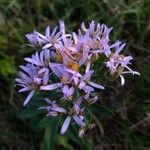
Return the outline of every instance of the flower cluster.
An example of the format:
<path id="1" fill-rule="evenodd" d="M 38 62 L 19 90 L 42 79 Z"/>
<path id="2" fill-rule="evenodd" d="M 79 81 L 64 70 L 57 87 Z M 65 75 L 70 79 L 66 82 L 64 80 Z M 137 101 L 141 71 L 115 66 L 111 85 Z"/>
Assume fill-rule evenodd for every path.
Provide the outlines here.
<path id="1" fill-rule="evenodd" d="M 60 20 L 59 24 L 59 28 L 55 27 L 51 32 L 49 25 L 46 29 L 45 34 L 42 34 L 36 31 L 32 33 L 26 35 L 26 36 L 32 47 L 37 47 L 41 49 L 30 57 L 23 59 L 28 63 L 24 66 L 19 66 L 23 71 L 19 71 L 20 78 L 16 78 L 16 85 L 21 87 L 20 92 L 24 92 L 29 91 L 29 94 L 25 100 L 23 105 L 26 106 L 36 91 L 47 91 L 56 90 L 61 93 L 62 93 L 62 97 L 58 101 L 54 101 L 47 98 L 45 100 L 49 106 L 43 106 L 39 108 L 39 110 L 44 109 L 47 111 L 47 116 L 54 117 L 58 116 L 63 115 L 67 116 L 62 126 L 61 130 L 61 134 L 64 134 L 68 128 L 71 121 L 72 120 L 79 125 L 80 129 L 84 129 L 87 124 L 85 120 L 85 105 L 94 103 L 100 98 L 95 94 L 95 89 L 105 90 L 104 84 L 96 83 L 92 78 L 95 73 L 92 67 L 92 63 L 98 61 L 102 57 L 106 58 L 101 62 L 105 67 L 108 72 L 115 78 L 120 77 L 121 81 L 121 85 L 124 85 L 125 80 L 123 75 L 128 73 L 135 74 L 139 75 L 139 73 L 132 70 L 129 66 L 133 57 L 120 54 L 125 45 L 118 41 L 111 45 L 109 35 L 112 29 L 103 24 L 95 24 L 92 20 L 87 28 L 83 22 L 80 27 L 82 28 L 78 29 L 78 33 L 66 34 L 64 22 Z M 52 79 L 55 75 L 56 80 Z M 80 136 L 83 133 L 79 133 Z"/>

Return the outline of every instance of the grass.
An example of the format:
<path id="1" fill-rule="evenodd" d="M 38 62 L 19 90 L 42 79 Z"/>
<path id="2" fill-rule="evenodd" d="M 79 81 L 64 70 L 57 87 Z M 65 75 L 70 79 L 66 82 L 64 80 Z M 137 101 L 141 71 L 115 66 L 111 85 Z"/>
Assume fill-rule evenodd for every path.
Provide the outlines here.
<path id="1" fill-rule="evenodd" d="M 57 25 L 59 20 L 65 20 L 66 25 L 69 32 L 77 29 L 82 21 L 86 22 L 93 20 L 115 27 L 112 34 L 112 41 L 119 39 L 127 43 L 125 51 L 126 54 L 131 54 L 135 59 L 133 65 L 133 67 L 141 73 L 141 77 L 131 77 L 127 79 L 127 84 L 123 87 L 119 88 L 117 95 L 102 95 L 104 96 L 102 104 L 107 108 L 113 111 L 115 115 L 111 115 L 108 117 L 97 115 L 95 119 L 103 126 L 104 133 L 102 136 L 98 126 L 85 140 L 88 144 L 88 148 L 94 150 L 106 149 L 107 150 L 146 150 L 150 149 L 150 136 L 149 132 L 150 120 L 150 78 L 150 44 L 149 40 L 150 36 L 150 18 L 149 14 L 150 6 L 149 0 L 78 0 L 74 1 L 68 0 L 0 0 L 0 119 L 0 149 L 3 150 L 23 150 L 29 149 L 33 150 L 42 149 L 46 150 L 49 149 L 49 137 L 46 133 L 51 129 L 47 128 L 45 130 L 45 136 L 43 130 L 36 130 L 36 120 L 24 119 L 20 118 L 18 112 L 22 104 L 23 96 L 19 95 L 14 87 L 14 79 L 17 75 L 18 65 L 23 63 L 23 57 L 33 53 L 26 45 L 26 40 L 24 34 L 30 32 L 34 29 L 42 31 L 49 23 L 52 26 Z M 75 149 L 86 149 L 80 145 L 76 146 L 76 143 L 72 141 L 67 137 L 61 137 L 58 135 L 55 141 L 57 150 L 62 149 L 74 150 Z"/>

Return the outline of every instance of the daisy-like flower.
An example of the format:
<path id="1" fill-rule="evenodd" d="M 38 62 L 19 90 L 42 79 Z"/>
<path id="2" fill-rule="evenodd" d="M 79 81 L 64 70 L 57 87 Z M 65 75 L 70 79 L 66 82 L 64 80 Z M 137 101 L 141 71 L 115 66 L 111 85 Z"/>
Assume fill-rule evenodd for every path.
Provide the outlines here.
<path id="1" fill-rule="evenodd" d="M 94 88 L 100 88 L 98 89 L 104 90 L 104 87 L 103 86 L 98 84 L 91 81 L 90 82 L 91 75 L 92 75 L 94 71 L 93 70 L 89 70 L 79 81 L 79 87 L 78 85 L 79 89 L 85 90 L 83 91 L 87 94 L 89 94 L 94 91 Z"/>
<path id="2" fill-rule="evenodd" d="M 83 32 L 87 32 L 89 30 L 90 37 L 93 39 L 100 39 L 98 40 L 105 39 L 108 43 L 110 39 L 109 40 L 109 35 L 111 31 L 113 28 L 111 27 L 112 28 L 107 28 L 107 26 L 103 24 L 102 25 L 99 23 L 95 24 L 94 20 L 93 22 L 92 20 L 89 24 L 89 28 L 86 28 L 84 22 L 82 23 L 81 28 L 81 29 Z"/>
<path id="3" fill-rule="evenodd" d="M 71 35 L 69 34 L 65 34 L 65 29 L 64 22 L 62 21 L 59 22 L 60 31 L 58 33 L 57 30 L 58 27 L 57 26 L 54 28 L 52 32 L 50 32 L 50 27 L 48 26 L 45 31 L 45 35 L 40 34 L 42 33 L 36 32 L 34 32 L 38 35 L 39 39 L 38 39 L 44 46 L 43 45 L 42 49 L 47 49 L 53 47 L 55 48 L 58 45 L 62 44 L 62 37 L 67 37 Z"/>
<path id="4" fill-rule="evenodd" d="M 91 62 L 88 62 L 88 63 L 85 70 L 85 74 L 80 78 L 78 86 L 80 90 L 81 89 L 85 91 L 84 92 L 87 94 L 89 94 L 94 91 L 94 88 L 98 88 L 102 90 L 104 90 L 104 87 L 103 86 L 98 84 L 91 81 L 90 80 L 91 77 L 94 72 L 95 71 L 91 70 L 90 69 Z"/>
<path id="5" fill-rule="evenodd" d="M 32 45 L 34 46 L 42 44 L 38 41 L 38 37 L 35 31 L 32 33 L 30 33 L 25 35 L 28 40 L 31 44 Z"/>
<path id="6" fill-rule="evenodd" d="M 65 26 L 63 21 L 60 21 L 59 24 L 59 32 L 57 32 L 57 27 L 58 29 L 57 25 L 52 31 L 51 33 L 50 31 L 50 27 L 48 26 L 45 31 L 45 35 L 42 34 L 36 31 L 35 31 L 32 33 L 27 34 L 25 35 L 33 47 L 34 46 L 42 46 L 42 49 L 47 49 L 53 47 L 54 47 L 58 44 L 62 44 L 61 39 L 62 41 L 62 37 L 67 37 L 72 35 L 68 34 L 65 34 Z"/>
<path id="7" fill-rule="evenodd" d="M 19 92 L 23 92 L 30 91 L 30 92 L 26 99 L 25 100 L 23 105 L 26 106 L 26 105 L 30 100 L 37 90 L 53 90 L 58 88 L 61 87 L 61 83 L 49 84 L 48 85 L 49 79 L 49 73 L 47 69 L 43 68 L 44 69 L 39 69 L 39 68 L 33 65 L 28 63 L 26 66 L 20 66 L 20 67 L 24 72 L 21 71 L 19 72 L 20 78 L 15 79 L 15 80 L 17 83 L 16 85 L 21 87 L 21 90 L 20 88 Z"/>
<path id="8" fill-rule="evenodd" d="M 30 57 L 23 59 L 29 63 L 33 64 L 39 67 L 49 67 L 50 59 L 50 51 L 48 49 L 42 50 L 39 55 L 37 51 L 34 55 L 32 55 L 30 59 Z"/>
<path id="9" fill-rule="evenodd" d="M 108 57 L 110 59 L 106 62 L 106 66 L 109 70 L 111 75 L 115 75 L 120 77 L 121 81 L 121 83 L 122 87 L 125 83 L 125 80 L 123 76 L 123 74 L 129 74 L 136 75 L 140 75 L 140 73 L 136 71 L 134 71 L 127 65 L 131 64 L 130 60 L 134 59 L 130 56 L 125 56 L 121 54 L 119 54 L 122 49 L 124 48 L 125 44 L 120 44 L 122 43 L 117 41 L 116 43 L 111 46 L 111 48 L 114 47 L 116 48 L 115 53 L 111 53 Z"/>
<path id="10" fill-rule="evenodd" d="M 84 35 L 89 35 L 88 39 L 88 43 L 87 44 L 89 47 L 89 54 L 91 54 L 90 56 L 91 58 L 93 54 L 95 56 L 98 57 L 98 54 L 104 53 L 108 51 L 109 51 L 109 44 L 110 38 L 109 40 L 109 35 L 112 29 L 112 26 L 111 28 L 107 28 L 107 26 L 103 24 L 101 26 L 100 23 L 96 24 L 94 23 L 96 22 L 92 21 L 89 24 L 89 28 L 86 28 L 84 22 L 82 23 L 81 28 L 81 32 L 80 30 L 81 34 L 83 31 Z"/>
<path id="11" fill-rule="evenodd" d="M 67 130 L 71 122 L 71 119 L 73 119 L 80 127 L 85 125 L 84 120 L 83 111 L 84 113 L 84 108 L 80 108 L 81 103 L 83 99 L 83 97 L 79 97 L 74 104 L 72 108 L 67 111 L 68 116 L 65 120 L 62 126 L 61 130 L 61 134 L 64 134 Z"/>
<path id="12" fill-rule="evenodd" d="M 61 43 L 61 38 L 62 40 L 61 33 L 62 32 L 55 32 L 57 31 L 57 27 L 54 28 L 51 34 L 50 31 L 50 27 L 49 26 L 46 28 L 45 35 L 40 34 L 42 33 L 36 32 L 36 33 L 39 37 L 40 40 L 43 41 L 43 45 L 45 45 L 41 48 L 44 49 L 45 49 L 49 48 L 53 46 L 54 46 L 54 48 L 57 43 Z"/>
<path id="13" fill-rule="evenodd" d="M 46 71 L 44 69 L 42 72 L 38 72 L 38 69 L 34 66 L 32 64 L 28 64 L 25 66 L 20 66 L 20 67 L 24 72 L 21 71 L 19 72 L 20 78 L 15 79 L 15 80 L 17 83 L 16 85 L 21 87 L 21 90 L 20 88 L 19 92 L 23 92 L 30 91 L 30 92 L 26 99 L 25 100 L 23 105 L 25 106 L 30 100 L 34 94 L 36 90 L 38 90 L 39 89 L 41 85 L 47 85 L 49 77 Z"/>
<path id="14" fill-rule="evenodd" d="M 58 116 L 59 114 L 64 113 L 62 114 L 66 113 L 66 110 L 63 108 L 57 105 L 56 101 L 53 101 L 47 98 L 45 98 L 45 101 L 50 105 L 48 106 L 43 106 L 38 108 L 38 110 L 45 109 L 48 111 L 47 116 L 54 117 Z"/>
<path id="15" fill-rule="evenodd" d="M 50 105 L 48 106 L 43 106 L 39 108 L 39 110 L 44 109 L 48 111 L 47 116 L 54 117 L 55 117 L 61 114 L 65 114 L 69 116 L 65 119 L 65 120 L 63 124 L 60 132 L 62 133 L 60 134 L 64 134 L 67 130 L 71 122 L 71 119 L 73 119 L 80 127 L 85 125 L 84 120 L 83 111 L 84 113 L 84 108 L 80 108 L 81 103 L 83 99 L 83 97 L 79 97 L 74 103 L 72 108 L 65 109 L 56 104 L 56 101 L 52 101 L 47 98 L 45 98 L 45 101 Z"/>

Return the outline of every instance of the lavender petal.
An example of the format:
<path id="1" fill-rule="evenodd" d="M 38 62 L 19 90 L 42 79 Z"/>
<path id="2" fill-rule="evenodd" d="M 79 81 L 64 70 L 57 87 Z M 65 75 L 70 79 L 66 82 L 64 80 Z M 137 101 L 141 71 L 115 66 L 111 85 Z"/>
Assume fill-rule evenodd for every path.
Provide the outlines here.
<path id="1" fill-rule="evenodd" d="M 68 116 L 65 120 L 62 126 L 60 133 L 63 134 L 65 133 L 68 128 L 71 121 L 71 116 Z"/>
<path id="2" fill-rule="evenodd" d="M 62 84 L 60 83 L 55 83 L 57 84 L 53 84 L 45 86 L 41 86 L 40 89 L 43 90 L 53 90 L 58 88 L 62 86 Z"/>
<path id="3" fill-rule="evenodd" d="M 27 104 L 31 99 L 35 92 L 33 89 L 29 94 L 25 100 L 23 104 L 23 106 L 26 106 Z"/>

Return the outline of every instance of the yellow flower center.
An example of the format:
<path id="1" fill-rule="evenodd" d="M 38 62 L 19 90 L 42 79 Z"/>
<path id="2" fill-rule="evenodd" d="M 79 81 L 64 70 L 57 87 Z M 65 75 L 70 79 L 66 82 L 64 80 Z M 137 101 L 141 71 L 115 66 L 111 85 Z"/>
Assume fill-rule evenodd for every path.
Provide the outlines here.
<path id="1" fill-rule="evenodd" d="M 77 63 L 71 62 L 68 63 L 68 68 L 74 70 L 75 71 L 79 71 L 79 67 Z"/>
<path id="2" fill-rule="evenodd" d="M 62 62 L 62 56 L 57 50 L 56 61 L 58 62 Z"/>
<path id="3" fill-rule="evenodd" d="M 66 57 L 68 61 L 68 63 L 67 67 L 70 69 L 71 69 L 75 71 L 79 71 L 79 67 L 77 63 L 72 61 L 68 58 L 69 56 Z M 62 58 L 63 59 L 61 54 L 57 51 L 55 52 L 57 53 L 56 58 L 57 62 L 62 62 Z"/>

